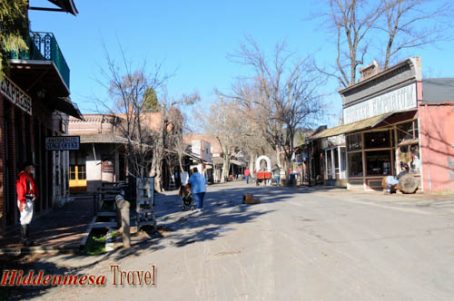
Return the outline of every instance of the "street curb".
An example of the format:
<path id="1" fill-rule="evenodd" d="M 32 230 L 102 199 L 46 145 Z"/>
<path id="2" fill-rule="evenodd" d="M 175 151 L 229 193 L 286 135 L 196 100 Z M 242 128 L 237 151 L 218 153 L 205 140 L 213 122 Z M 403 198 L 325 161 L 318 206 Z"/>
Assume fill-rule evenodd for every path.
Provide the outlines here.
<path id="1" fill-rule="evenodd" d="M 6 248 L 0 248 L 0 255 L 3 256 L 7 255 L 12 256 L 28 255 L 43 254 L 49 255 L 68 254 L 75 254 L 79 252 L 79 246 L 71 246 L 58 248 L 52 247 L 34 246 L 29 247 Z"/>

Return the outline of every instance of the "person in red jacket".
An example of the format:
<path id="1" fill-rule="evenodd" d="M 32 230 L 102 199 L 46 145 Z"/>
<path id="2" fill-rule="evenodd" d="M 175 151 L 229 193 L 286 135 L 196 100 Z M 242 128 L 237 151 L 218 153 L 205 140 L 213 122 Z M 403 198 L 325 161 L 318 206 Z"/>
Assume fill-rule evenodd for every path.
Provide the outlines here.
<path id="1" fill-rule="evenodd" d="M 245 171 L 244 169 L 244 175 L 246 182 L 246 184 L 249 184 L 250 172 L 249 168 L 246 167 Z"/>
<path id="2" fill-rule="evenodd" d="M 21 236 L 21 241 L 26 245 L 32 244 L 29 240 L 29 225 L 32 219 L 33 215 L 33 205 L 38 195 L 37 188 L 33 176 L 35 168 L 33 163 L 29 162 L 26 162 L 22 171 L 17 175 L 16 186 L 17 200 L 18 208 L 20 212 Z"/>

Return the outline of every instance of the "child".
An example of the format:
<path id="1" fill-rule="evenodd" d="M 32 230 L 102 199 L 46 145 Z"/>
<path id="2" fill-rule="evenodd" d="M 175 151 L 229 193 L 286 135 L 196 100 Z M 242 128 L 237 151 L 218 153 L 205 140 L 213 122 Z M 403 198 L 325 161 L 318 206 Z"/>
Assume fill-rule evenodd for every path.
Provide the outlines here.
<path id="1" fill-rule="evenodd" d="M 191 188 L 190 184 L 187 184 L 180 187 L 179 195 L 182 199 L 183 203 L 183 209 L 186 210 L 192 208 L 193 210 L 194 206 L 192 200 Z"/>

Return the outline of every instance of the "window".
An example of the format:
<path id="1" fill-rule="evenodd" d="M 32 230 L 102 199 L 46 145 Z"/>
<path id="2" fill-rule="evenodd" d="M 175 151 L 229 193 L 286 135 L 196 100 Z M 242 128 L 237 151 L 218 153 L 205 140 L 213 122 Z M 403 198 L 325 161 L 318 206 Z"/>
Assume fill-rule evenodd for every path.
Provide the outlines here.
<path id="1" fill-rule="evenodd" d="M 339 160 L 338 149 L 336 148 L 333 150 L 332 151 L 334 152 L 334 156 L 335 172 L 338 173 L 339 173 Z"/>
<path id="2" fill-rule="evenodd" d="M 70 180 L 75 180 L 76 178 L 76 165 L 70 165 Z"/>
<path id="3" fill-rule="evenodd" d="M 327 177 L 328 179 L 332 179 L 332 174 L 333 172 L 332 167 L 332 163 L 331 150 L 329 150 L 325 152 L 327 161 L 326 160 L 327 167 L 326 165 L 327 171 Z"/>
<path id="4" fill-rule="evenodd" d="M 419 139 L 419 133 L 418 124 L 418 120 L 414 120 L 413 122 L 414 130 L 414 139 Z"/>
<path id="5" fill-rule="evenodd" d="M 390 132 L 388 131 L 382 131 L 378 132 L 373 132 L 365 133 L 364 135 L 365 145 L 365 149 L 383 148 L 387 148 L 391 146 L 390 139 Z"/>
<path id="6" fill-rule="evenodd" d="M 403 145 L 397 148 L 397 166 L 399 166 L 404 163 L 408 165 L 410 173 L 412 173 L 419 174 L 421 165 L 419 150 L 419 145 L 417 144 L 411 144 L 407 145 Z M 403 167 L 399 168 L 397 172 L 403 171 Z"/>
<path id="7" fill-rule="evenodd" d="M 398 125 L 396 129 L 397 131 L 397 142 L 398 144 L 405 140 L 418 139 L 418 124 L 417 120 L 413 121 Z"/>
<path id="8" fill-rule="evenodd" d="M 87 178 L 87 174 L 85 168 L 85 164 L 83 165 L 75 165 L 73 164 L 69 166 L 69 179 L 72 180 L 86 180 Z"/>
<path id="9" fill-rule="evenodd" d="M 362 152 L 357 152 L 355 153 L 349 153 L 348 156 L 348 164 L 349 176 L 352 177 L 362 177 L 363 175 Z"/>
<path id="10" fill-rule="evenodd" d="M 354 134 L 352 135 L 348 135 L 347 138 L 347 150 L 350 151 L 357 150 L 361 150 L 362 147 L 361 134 Z"/>
<path id="11" fill-rule="evenodd" d="M 345 148 L 341 148 L 341 172 L 344 172 L 346 168 L 346 153 Z"/>
<path id="12" fill-rule="evenodd" d="M 86 178 L 86 166 L 84 165 L 78 165 L 78 179 L 81 180 L 85 180 Z"/>
<path id="13" fill-rule="evenodd" d="M 412 173 L 419 174 L 420 172 L 421 162 L 419 158 L 420 158 L 419 149 L 419 145 L 415 144 L 416 145 L 411 145 L 410 148 L 411 156 L 412 160 L 409 165 L 411 174 Z"/>
<path id="14" fill-rule="evenodd" d="M 391 174 L 391 151 L 374 151 L 372 152 L 366 152 L 366 156 L 367 176 L 385 176 Z"/>

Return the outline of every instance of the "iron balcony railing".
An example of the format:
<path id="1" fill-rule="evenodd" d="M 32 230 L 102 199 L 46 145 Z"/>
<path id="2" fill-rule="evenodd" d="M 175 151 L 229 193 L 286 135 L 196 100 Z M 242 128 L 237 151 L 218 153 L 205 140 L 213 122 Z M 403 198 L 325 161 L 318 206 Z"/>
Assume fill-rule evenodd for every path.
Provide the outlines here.
<path id="1" fill-rule="evenodd" d="M 53 33 L 45 32 L 30 32 L 30 37 L 28 43 L 28 51 L 12 52 L 11 55 L 11 59 L 32 60 L 39 60 L 52 61 L 55 65 L 69 90 L 70 84 L 70 70 L 68 66 L 61 50 Z"/>

